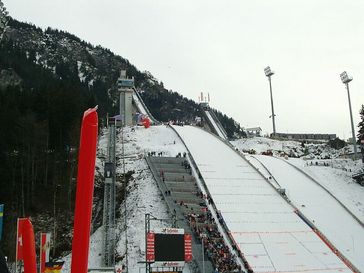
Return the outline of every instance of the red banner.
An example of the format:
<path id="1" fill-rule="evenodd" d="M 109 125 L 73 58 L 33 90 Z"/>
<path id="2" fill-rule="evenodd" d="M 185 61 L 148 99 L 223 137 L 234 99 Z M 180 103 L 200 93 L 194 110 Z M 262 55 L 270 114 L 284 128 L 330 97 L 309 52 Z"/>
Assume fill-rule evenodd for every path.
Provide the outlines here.
<path id="1" fill-rule="evenodd" d="M 31 222 L 27 217 L 22 224 L 22 233 L 23 251 L 24 269 L 24 273 L 37 273 L 36 260 L 35 243 L 33 227 Z"/>
<path id="2" fill-rule="evenodd" d="M 155 260 L 155 250 L 154 246 L 155 240 L 155 234 L 153 233 L 149 233 L 148 232 L 146 240 L 147 240 L 146 246 L 147 244 L 146 255 L 146 261 L 149 262 L 154 262 Z"/>
<path id="3" fill-rule="evenodd" d="M 17 237 L 16 254 L 16 260 L 18 261 L 23 260 L 23 224 L 27 218 L 18 218 L 17 221 Z"/>
<path id="4" fill-rule="evenodd" d="M 184 237 L 185 258 L 185 261 L 188 262 L 192 261 L 192 238 L 191 234 L 185 234 Z"/>
<path id="5" fill-rule="evenodd" d="M 72 244 L 72 250 L 71 273 L 87 273 L 88 267 L 89 242 L 91 225 L 93 192 L 94 188 L 94 176 L 96 156 L 96 151 L 98 131 L 98 116 L 95 108 L 85 111 L 82 122 L 81 129 L 78 166 L 77 183 L 76 198 L 74 220 L 74 232 Z"/>
<path id="6" fill-rule="evenodd" d="M 40 273 L 44 273 L 45 271 L 45 263 L 48 262 L 49 262 L 50 241 L 50 233 L 41 233 L 40 239 L 41 237 L 40 244 Z"/>

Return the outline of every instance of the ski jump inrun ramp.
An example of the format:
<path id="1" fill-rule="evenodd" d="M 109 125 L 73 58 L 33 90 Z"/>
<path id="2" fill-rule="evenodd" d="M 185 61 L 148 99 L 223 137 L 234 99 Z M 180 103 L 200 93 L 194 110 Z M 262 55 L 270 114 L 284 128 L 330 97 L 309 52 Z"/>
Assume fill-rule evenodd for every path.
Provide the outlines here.
<path id="1" fill-rule="evenodd" d="M 348 266 L 340 259 L 294 211 L 293 207 L 282 198 L 278 193 L 255 168 L 217 137 L 202 130 L 191 126 L 174 126 L 176 130 L 186 144 L 194 159 L 208 188 L 217 208 L 222 214 L 227 226 L 240 249 L 255 272 L 352 272 Z"/>

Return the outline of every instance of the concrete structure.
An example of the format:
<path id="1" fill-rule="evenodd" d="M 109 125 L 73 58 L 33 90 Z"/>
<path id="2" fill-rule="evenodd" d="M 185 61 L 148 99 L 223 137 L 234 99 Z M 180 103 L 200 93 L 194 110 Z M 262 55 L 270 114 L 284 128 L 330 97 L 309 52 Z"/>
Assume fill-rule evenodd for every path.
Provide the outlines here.
<path id="1" fill-rule="evenodd" d="M 247 134 L 248 137 L 259 136 L 261 136 L 262 129 L 259 127 L 253 127 L 251 128 L 246 128 L 245 130 Z"/>
<path id="2" fill-rule="evenodd" d="M 276 133 L 275 136 L 277 138 L 281 138 L 293 140 L 324 140 L 326 141 L 333 140 L 336 138 L 336 134 L 304 134 L 286 133 Z"/>
<path id="3" fill-rule="evenodd" d="M 133 125 L 133 106 L 132 101 L 133 103 L 134 82 L 134 78 L 128 79 L 126 76 L 126 72 L 125 70 L 121 70 L 120 77 L 117 82 L 118 86 L 118 90 L 120 93 L 120 113 L 122 120 L 123 127 L 124 126 L 129 126 Z"/>

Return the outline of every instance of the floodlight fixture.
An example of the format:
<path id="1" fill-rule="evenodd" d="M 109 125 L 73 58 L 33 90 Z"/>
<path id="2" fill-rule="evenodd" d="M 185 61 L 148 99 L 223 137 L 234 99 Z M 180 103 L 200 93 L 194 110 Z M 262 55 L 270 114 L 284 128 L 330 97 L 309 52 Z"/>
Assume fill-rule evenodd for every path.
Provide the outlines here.
<path id="1" fill-rule="evenodd" d="M 353 78 L 348 76 L 346 71 L 345 71 L 341 73 L 340 76 L 341 79 L 344 84 L 346 84 L 353 80 Z"/>
<path id="2" fill-rule="evenodd" d="M 274 73 L 274 72 L 270 70 L 272 69 L 268 66 L 267 66 L 264 70 L 266 76 L 269 77 L 275 74 Z"/>

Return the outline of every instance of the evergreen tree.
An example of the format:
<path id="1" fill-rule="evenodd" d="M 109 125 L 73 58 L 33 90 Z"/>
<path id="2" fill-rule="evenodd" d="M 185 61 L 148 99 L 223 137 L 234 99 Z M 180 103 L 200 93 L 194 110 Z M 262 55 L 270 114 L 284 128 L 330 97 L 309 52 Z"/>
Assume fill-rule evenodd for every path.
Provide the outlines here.
<path id="1" fill-rule="evenodd" d="M 360 113 L 359 111 L 360 115 L 360 119 L 361 119 L 358 125 L 359 130 L 358 133 L 357 137 L 359 142 L 362 140 L 364 140 L 364 105 L 362 105 L 361 108 Z"/>

